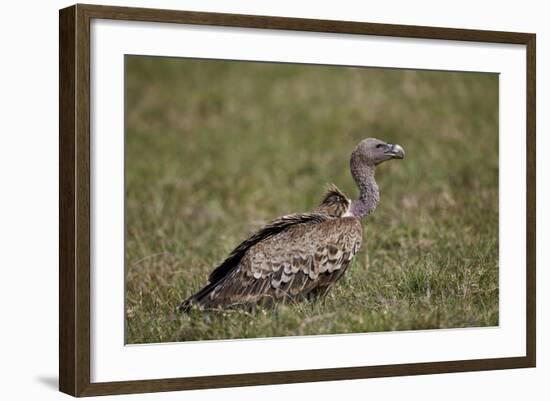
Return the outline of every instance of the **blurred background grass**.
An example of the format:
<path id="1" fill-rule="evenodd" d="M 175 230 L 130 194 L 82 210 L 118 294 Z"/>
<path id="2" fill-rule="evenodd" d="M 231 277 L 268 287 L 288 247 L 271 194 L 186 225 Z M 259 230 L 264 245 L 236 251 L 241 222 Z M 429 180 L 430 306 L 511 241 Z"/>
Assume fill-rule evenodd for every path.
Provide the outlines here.
<path id="1" fill-rule="evenodd" d="M 422 71 L 126 56 L 125 74 L 126 122 L 126 342 L 136 343 L 483 326 L 498 325 L 498 78 L 497 74 Z M 357 194 L 348 166 L 351 149 L 362 139 L 370 136 L 401 144 L 408 154 L 405 160 L 385 163 L 376 171 L 382 200 L 375 214 L 364 220 L 364 243 L 345 276 L 326 299 L 249 312 L 241 310 L 219 313 L 182 315 L 175 313 L 175 306 L 206 283 L 208 274 L 241 241 L 261 225 L 279 215 L 311 209 L 319 203 L 327 183 L 333 182 L 352 198 Z"/>

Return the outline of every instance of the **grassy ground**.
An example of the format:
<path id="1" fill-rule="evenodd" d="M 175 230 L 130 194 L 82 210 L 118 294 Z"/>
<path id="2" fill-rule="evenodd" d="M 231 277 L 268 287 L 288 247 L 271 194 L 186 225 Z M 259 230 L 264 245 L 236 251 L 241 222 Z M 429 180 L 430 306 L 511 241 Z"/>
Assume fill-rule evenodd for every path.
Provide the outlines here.
<path id="1" fill-rule="evenodd" d="M 128 57 L 126 63 L 126 309 L 127 343 L 134 343 L 461 327 L 498 325 L 498 76 L 490 74 L 438 72 Z M 326 300 L 259 310 L 253 313 L 238 311 L 204 315 L 180 315 L 174 312 L 178 303 L 205 284 L 208 274 L 243 238 L 267 221 L 281 214 L 307 210 L 317 205 L 328 182 L 333 182 L 351 197 L 357 194 L 348 169 L 350 151 L 361 139 L 371 136 L 401 144 L 408 154 L 405 160 L 385 163 L 376 171 L 382 200 L 374 215 L 364 220 L 365 243 L 345 275 Z"/>

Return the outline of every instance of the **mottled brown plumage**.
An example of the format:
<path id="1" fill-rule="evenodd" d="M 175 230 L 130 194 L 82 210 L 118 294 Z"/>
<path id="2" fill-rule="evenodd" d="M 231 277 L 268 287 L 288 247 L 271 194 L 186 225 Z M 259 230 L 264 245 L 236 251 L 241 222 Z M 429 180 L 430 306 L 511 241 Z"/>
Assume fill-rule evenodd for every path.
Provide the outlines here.
<path id="1" fill-rule="evenodd" d="M 180 311 L 187 311 L 193 304 L 208 309 L 261 303 L 268 304 L 281 300 L 296 300 L 324 294 L 342 277 L 362 243 L 361 218 L 373 211 L 378 201 L 378 188 L 374 180 L 374 167 L 383 161 L 404 156 L 403 148 L 370 138 L 361 142 L 355 149 L 350 163 L 352 174 L 360 189 L 360 198 L 356 201 L 351 201 L 334 185 L 330 186 L 320 206 L 307 213 L 292 214 L 277 218 L 252 235 L 233 250 L 223 263 L 213 270 L 206 286 L 179 306 Z"/>

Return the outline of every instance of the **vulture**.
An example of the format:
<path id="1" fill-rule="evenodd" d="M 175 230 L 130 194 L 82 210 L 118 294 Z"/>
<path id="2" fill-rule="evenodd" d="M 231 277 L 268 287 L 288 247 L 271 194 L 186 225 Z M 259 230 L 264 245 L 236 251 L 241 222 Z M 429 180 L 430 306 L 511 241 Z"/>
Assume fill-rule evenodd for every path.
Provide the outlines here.
<path id="1" fill-rule="evenodd" d="M 215 309 L 271 304 L 279 301 L 308 299 L 326 295 L 332 286 L 342 277 L 362 243 L 362 229 L 361 220 L 373 212 L 379 202 L 379 189 L 375 179 L 375 168 L 382 162 L 393 159 L 403 159 L 405 154 L 402 147 L 373 138 L 368 138 L 361 141 L 352 152 L 350 160 L 351 174 L 359 189 L 359 197 L 355 200 L 350 200 L 335 185 L 330 185 L 321 205 L 308 212 L 281 216 L 264 226 L 235 248 L 223 262 L 210 273 L 207 284 L 195 294 L 180 304 L 177 309 L 184 313 L 194 306 L 204 309 Z"/>

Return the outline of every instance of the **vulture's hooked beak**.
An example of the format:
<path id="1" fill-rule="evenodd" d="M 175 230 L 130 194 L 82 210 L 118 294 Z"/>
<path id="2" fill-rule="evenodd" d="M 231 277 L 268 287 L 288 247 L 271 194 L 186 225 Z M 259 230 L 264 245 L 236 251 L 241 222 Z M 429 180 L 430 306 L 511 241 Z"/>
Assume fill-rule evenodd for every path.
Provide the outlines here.
<path id="1" fill-rule="evenodd" d="M 387 149 L 384 153 L 395 159 L 402 159 L 405 157 L 405 153 L 403 148 L 400 145 L 396 144 L 387 144 L 388 148 Z"/>

